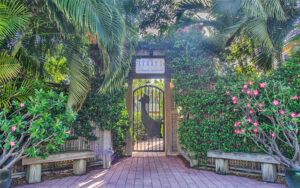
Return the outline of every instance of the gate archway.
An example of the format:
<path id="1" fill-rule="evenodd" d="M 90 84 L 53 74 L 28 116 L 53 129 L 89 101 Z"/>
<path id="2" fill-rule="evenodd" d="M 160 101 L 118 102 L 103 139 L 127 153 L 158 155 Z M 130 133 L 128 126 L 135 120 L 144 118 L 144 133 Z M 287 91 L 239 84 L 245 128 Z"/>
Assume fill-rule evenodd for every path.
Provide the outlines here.
<path id="1" fill-rule="evenodd" d="M 164 123 L 165 121 L 164 92 L 161 88 L 154 86 L 150 85 L 146 85 L 135 89 L 133 92 L 133 110 L 132 125 L 133 147 L 133 151 L 143 151 L 152 152 L 165 151 L 165 138 Z"/>

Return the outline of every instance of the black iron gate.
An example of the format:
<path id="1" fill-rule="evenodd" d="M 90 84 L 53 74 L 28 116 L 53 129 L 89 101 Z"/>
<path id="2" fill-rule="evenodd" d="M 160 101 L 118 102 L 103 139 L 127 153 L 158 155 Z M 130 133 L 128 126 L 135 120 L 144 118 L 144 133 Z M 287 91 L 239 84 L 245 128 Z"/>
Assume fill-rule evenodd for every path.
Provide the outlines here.
<path id="1" fill-rule="evenodd" d="M 164 92 L 161 88 L 154 86 L 147 85 L 138 88 L 133 91 L 133 151 L 146 151 L 153 152 L 164 151 L 165 146 L 164 143 L 164 121 L 165 117 L 164 110 Z"/>

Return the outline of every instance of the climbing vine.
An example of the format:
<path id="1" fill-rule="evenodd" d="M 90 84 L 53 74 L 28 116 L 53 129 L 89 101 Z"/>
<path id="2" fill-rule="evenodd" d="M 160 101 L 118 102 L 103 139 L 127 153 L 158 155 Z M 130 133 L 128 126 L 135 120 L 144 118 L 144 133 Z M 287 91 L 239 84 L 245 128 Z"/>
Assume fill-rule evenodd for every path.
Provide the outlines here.
<path id="1" fill-rule="evenodd" d="M 94 135 L 93 129 L 94 131 L 97 125 L 101 130 L 111 130 L 112 134 L 113 150 L 120 156 L 126 143 L 125 140 L 125 135 L 129 128 L 129 119 L 128 114 L 126 109 L 125 96 L 125 88 L 121 88 L 120 90 L 113 93 L 99 93 L 96 89 L 91 91 L 88 95 L 82 107 L 78 113 L 78 117 L 73 126 L 76 136 L 80 136 L 84 137 L 88 140 L 95 140 L 99 139 Z M 95 86 L 94 88 L 99 88 L 96 83 L 101 82 L 100 78 L 92 81 Z"/>
<path id="2" fill-rule="evenodd" d="M 179 138 L 184 150 L 194 152 L 197 158 L 205 158 L 208 150 L 221 150 L 227 152 L 239 151 L 240 152 L 252 152 L 258 150 L 253 142 L 233 134 L 233 125 L 241 114 L 235 111 L 232 105 L 230 105 L 231 101 L 226 96 L 226 86 L 234 83 L 241 82 L 224 66 L 217 61 L 215 57 L 219 56 L 217 49 L 212 42 L 203 36 L 181 33 L 173 42 L 170 46 L 172 47 L 168 54 L 168 58 L 171 63 L 173 72 L 172 76 L 175 93 L 175 102 L 180 111 L 180 116 L 184 118 L 180 119 Z"/>

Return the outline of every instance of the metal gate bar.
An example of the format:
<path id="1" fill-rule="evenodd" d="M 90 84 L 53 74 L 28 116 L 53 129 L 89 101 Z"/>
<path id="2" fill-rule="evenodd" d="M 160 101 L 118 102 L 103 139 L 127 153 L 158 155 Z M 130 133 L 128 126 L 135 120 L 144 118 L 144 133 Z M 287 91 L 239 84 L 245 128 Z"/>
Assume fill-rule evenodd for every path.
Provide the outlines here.
<path id="1" fill-rule="evenodd" d="M 164 110 L 164 91 L 160 88 L 155 86 L 148 85 L 137 88 L 133 92 L 133 126 L 132 124 L 133 132 L 133 151 L 153 152 L 164 151 L 165 147 L 164 141 L 165 143 L 164 122 L 165 117 Z"/>

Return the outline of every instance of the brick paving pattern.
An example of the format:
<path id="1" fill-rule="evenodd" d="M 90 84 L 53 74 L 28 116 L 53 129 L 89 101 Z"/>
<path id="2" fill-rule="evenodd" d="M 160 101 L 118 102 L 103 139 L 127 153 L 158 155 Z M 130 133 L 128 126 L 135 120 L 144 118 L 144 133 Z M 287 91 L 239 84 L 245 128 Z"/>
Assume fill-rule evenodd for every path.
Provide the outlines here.
<path id="1" fill-rule="evenodd" d="M 126 158 L 115 164 L 109 170 L 105 169 L 94 170 L 83 176 L 72 176 L 59 179 L 45 181 L 38 184 L 24 186 L 21 188 L 92 188 L 100 187 L 107 188 L 185 188 L 262 188 L 281 188 L 285 187 L 284 185 L 267 183 L 258 181 L 252 179 L 230 175 L 218 175 L 213 172 L 188 168 L 187 169 L 181 159 L 175 156 L 170 156 L 166 157 L 163 153 L 157 153 L 149 152 L 147 153 L 134 153 L 132 158 Z"/>

